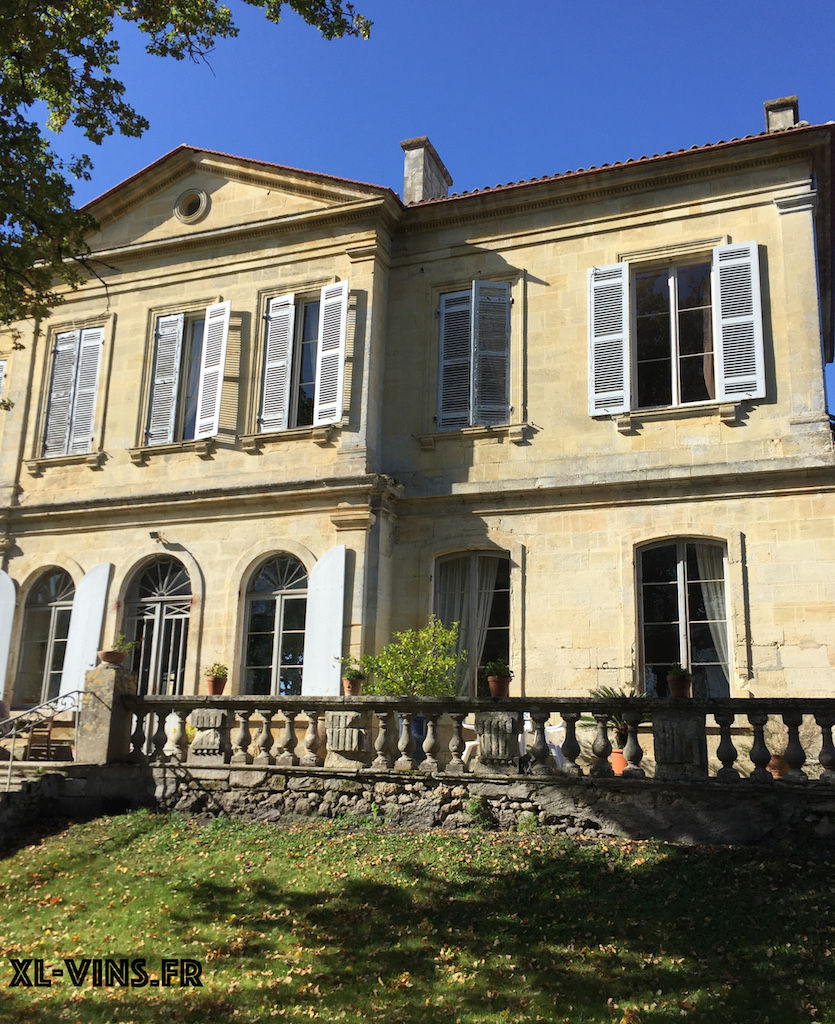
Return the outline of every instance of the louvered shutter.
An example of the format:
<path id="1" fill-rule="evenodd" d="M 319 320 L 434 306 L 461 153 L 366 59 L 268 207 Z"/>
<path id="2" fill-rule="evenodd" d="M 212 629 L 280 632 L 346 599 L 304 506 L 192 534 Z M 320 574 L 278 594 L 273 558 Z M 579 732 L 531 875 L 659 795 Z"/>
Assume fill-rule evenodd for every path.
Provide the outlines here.
<path id="1" fill-rule="evenodd" d="M 48 457 L 63 455 L 67 453 L 77 366 L 80 330 L 57 333 L 53 353 L 53 361 L 43 454 Z"/>
<path id="2" fill-rule="evenodd" d="M 714 281 L 717 282 L 715 308 L 715 327 L 717 398 L 721 401 L 732 401 L 747 398 L 760 398 L 766 395 L 758 247 L 756 242 L 719 246 L 713 250 Z"/>
<path id="3" fill-rule="evenodd" d="M 509 284 L 474 281 L 472 288 L 472 396 L 473 422 L 477 424 L 507 424 L 509 417 L 509 354 L 511 297 Z"/>
<path id="4" fill-rule="evenodd" d="M 158 445 L 173 441 L 184 321 L 184 313 L 160 317 L 157 321 L 151 404 L 147 437 L 148 445 Z"/>
<path id="5" fill-rule="evenodd" d="M 442 295 L 440 303 L 439 382 L 437 425 L 439 430 L 459 429 L 468 426 L 470 421 L 470 381 L 472 334 L 472 295 L 470 291 Z"/>
<path id="6" fill-rule="evenodd" d="M 195 431 L 195 439 L 215 436 L 218 432 L 231 306 L 231 301 L 207 306 L 205 321 Z"/>
<path id="7" fill-rule="evenodd" d="M 7 360 L 0 360 L 0 398 L 2 398 L 3 388 L 4 388 L 6 372 L 7 368 Z"/>
<path id="8" fill-rule="evenodd" d="M 308 580 L 303 661 L 302 696 L 340 696 L 341 665 L 339 660 L 342 654 L 346 568 L 346 546 L 342 545 L 327 550 L 312 569 Z"/>
<path id="9" fill-rule="evenodd" d="M 629 267 L 627 263 L 589 269 L 589 415 L 596 416 L 624 412 L 630 408 L 629 287 Z"/>
<path id="10" fill-rule="evenodd" d="M 290 389 L 290 378 L 292 366 L 292 352 L 295 323 L 295 297 L 293 293 L 271 299 L 268 306 L 265 347 L 264 374 L 260 421 L 261 432 L 284 430 L 288 424 Z"/>
<path id="11" fill-rule="evenodd" d="M 315 426 L 341 420 L 343 411 L 343 388 L 347 322 L 348 282 L 344 281 L 321 288 L 320 314 L 313 422 Z"/>
<path id="12" fill-rule="evenodd" d="M 12 630 L 14 620 L 16 600 L 16 591 L 14 583 L 5 571 L 0 570 L 0 692 L 4 691 L 10 650 Z"/>
<path id="13" fill-rule="evenodd" d="M 92 445 L 98 383 L 102 349 L 104 340 L 104 327 L 83 330 L 81 334 L 70 429 L 68 451 L 72 454 L 82 454 L 91 451 Z"/>

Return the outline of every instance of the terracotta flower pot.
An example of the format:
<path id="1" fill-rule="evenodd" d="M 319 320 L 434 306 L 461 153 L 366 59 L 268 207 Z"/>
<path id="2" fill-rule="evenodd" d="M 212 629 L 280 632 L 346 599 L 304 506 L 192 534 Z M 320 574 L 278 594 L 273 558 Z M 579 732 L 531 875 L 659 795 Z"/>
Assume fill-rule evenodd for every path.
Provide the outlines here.
<path id="1" fill-rule="evenodd" d="M 342 676 L 343 692 L 345 696 L 359 696 L 362 692 L 362 679 L 350 679 Z"/>
<path id="2" fill-rule="evenodd" d="M 491 696 L 495 698 L 508 696 L 511 677 L 507 676 L 488 676 L 487 679 Z"/>
<path id="3" fill-rule="evenodd" d="M 623 774 L 624 769 L 629 765 L 624 755 L 622 749 L 613 749 L 611 755 L 611 765 L 615 775 L 619 776 Z"/>
<path id="4" fill-rule="evenodd" d="M 129 651 L 106 650 L 102 650 L 97 652 L 98 657 L 100 662 L 106 664 L 121 665 L 127 660 Z"/>
<path id="5" fill-rule="evenodd" d="M 785 758 L 782 754 L 774 754 L 766 766 L 767 771 L 776 779 L 785 779 L 789 770 L 789 765 Z"/>
<path id="6" fill-rule="evenodd" d="M 206 678 L 207 686 L 209 695 L 222 695 L 226 682 L 226 677 L 211 675 L 207 675 Z"/>
<path id="7" fill-rule="evenodd" d="M 690 696 L 690 680 L 689 676 L 675 675 L 668 675 L 667 680 L 669 695 L 676 698 L 686 698 Z"/>

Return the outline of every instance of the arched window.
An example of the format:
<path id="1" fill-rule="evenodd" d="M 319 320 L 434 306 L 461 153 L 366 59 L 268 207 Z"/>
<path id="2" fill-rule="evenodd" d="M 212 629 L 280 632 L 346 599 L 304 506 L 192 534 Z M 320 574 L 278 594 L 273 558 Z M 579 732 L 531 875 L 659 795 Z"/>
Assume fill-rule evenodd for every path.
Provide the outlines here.
<path id="1" fill-rule="evenodd" d="M 678 662 L 693 676 L 692 693 L 695 698 L 729 697 L 730 654 L 725 581 L 726 547 L 721 543 L 691 539 L 679 539 L 645 546 L 638 551 L 637 563 L 641 643 L 641 661 L 644 690 L 663 697 L 667 692 L 666 676 L 671 664 Z"/>
<path id="2" fill-rule="evenodd" d="M 459 650 L 467 652 L 466 660 L 458 672 L 458 693 L 467 696 L 488 692 L 482 666 L 493 660 L 509 658 L 510 622 L 510 564 L 508 555 L 501 553 L 469 552 L 444 558 L 437 563 L 435 582 L 435 612 L 446 626 L 459 621 Z"/>
<path id="3" fill-rule="evenodd" d="M 289 555 L 278 554 L 265 561 L 255 572 L 248 587 L 246 601 L 246 628 L 244 662 L 244 693 L 262 695 L 280 695 L 301 694 L 308 578 L 306 570 L 299 560 Z"/>
<path id="4" fill-rule="evenodd" d="M 138 675 L 138 693 L 142 695 L 182 695 L 183 688 L 192 590 L 189 576 L 183 564 L 173 557 L 162 557 L 150 563 L 136 575 L 128 590 L 126 605 L 127 620 L 126 631 L 129 638 L 138 641 L 138 647 L 134 649 L 132 667 Z"/>
<path id="5" fill-rule="evenodd" d="M 59 691 L 75 589 L 72 579 L 65 570 L 53 569 L 42 576 L 30 592 L 25 604 L 21 652 L 14 699 L 16 705 L 36 705 L 52 699 Z"/>

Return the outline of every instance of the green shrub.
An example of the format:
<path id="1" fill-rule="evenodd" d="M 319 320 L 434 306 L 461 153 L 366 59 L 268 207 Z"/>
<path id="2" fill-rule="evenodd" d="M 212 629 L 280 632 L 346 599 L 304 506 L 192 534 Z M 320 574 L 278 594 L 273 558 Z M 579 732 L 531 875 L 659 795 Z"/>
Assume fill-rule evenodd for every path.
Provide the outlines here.
<path id="1" fill-rule="evenodd" d="M 387 696 L 454 696 L 456 692 L 455 672 L 465 653 L 457 654 L 458 622 L 447 628 L 434 614 L 423 628 L 395 633 L 393 641 L 387 645 L 375 656 L 367 655 L 362 660 L 363 670 L 372 677 L 363 688 L 366 695 Z"/>

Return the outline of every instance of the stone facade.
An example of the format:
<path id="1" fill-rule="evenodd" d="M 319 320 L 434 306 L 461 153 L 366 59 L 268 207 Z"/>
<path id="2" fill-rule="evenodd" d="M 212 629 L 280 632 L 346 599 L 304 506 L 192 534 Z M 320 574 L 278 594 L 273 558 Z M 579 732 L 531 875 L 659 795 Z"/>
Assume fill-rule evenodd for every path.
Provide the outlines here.
<path id="1" fill-rule="evenodd" d="M 22 324 L 22 350 L 0 336 L 12 411 L 0 416 L 0 544 L 17 597 L 0 608 L 12 623 L 3 657 L 7 700 L 20 704 L 24 669 L 32 695 L 39 656 L 24 621 L 47 574 L 64 570 L 76 592 L 94 566 L 110 566 L 100 619 L 72 607 L 72 621 L 97 644 L 123 632 L 145 639 L 132 667 L 150 691 L 197 693 L 205 689 L 202 667 L 215 660 L 228 664 L 231 694 L 288 685 L 276 658 L 298 668 L 301 648 L 258 655 L 259 636 L 298 632 L 282 609 L 294 594 L 289 586 L 256 596 L 258 575 L 276 557 L 300 564 L 308 579 L 304 693 L 331 694 L 339 684 L 335 653 L 372 653 L 396 630 L 418 626 L 441 607 L 450 565 L 509 574 L 496 588 L 494 644 L 511 658 L 514 695 L 586 693 L 598 685 L 645 685 L 645 635 L 638 576 L 641 551 L 653 544 L 708 543 L 721 554 L 728 696 L 828 696 L 835 682 L 835 460 L 824 395 L 821 350 L 832 359 L 831 125 L 795 127 L 681 152 L 450 197 L 429 186 L 407 207 L 388 189 L 182 147 L 90 204 L 101 230 L 89 241 L 97 274 L 37 329 Z M 633 296 L 646 269 L 709 263 L 722 248 L 751 242 L 760 275 L 763 393 L 654 403 L 633 399 L 618 411 L 589 411 L 589 280 L 594 268 L 627 267 Z M 315 379 L 317 410 L 308 423 L 292 397 L 280 423 L 265 417 L 277 300 L 301 322 L 308 307 L 347 281 L 339 349 L 340 409 L 322 413 L 326 374 Z M 229 302 L 221 397 L 205 437 L 186 425 L 185 361 L 173 392 L 175 419 L 170 438 L 148 440 L 159 386 L 160 326 L 181 319 L 183 356 L 195 321 Z M 482 294 L 508 317 L 499 352 L 503 395 L 489 409 L 476 394 L 486 349 L 469 347 L 456 365 L 472 387 L 456 426 L 438 386 L 453 379 L 452 340 L 442 357 L 438 334 L 452 339 L 451 296 L 473 320 Z M 70 405 L 70 439 L 44 449 L 55 421 L 58 343 L 91 340 L 101 332 L 89 438 L 73 438 L 84 409 Z M 178 648 L 151 613 L 169 597 L 137 593 L 138 578 L 165 559 L 185 569 Z M 409 168 L 445 168 L 427 139 L 408 143 Z M 80 688 L 89 652 L 65 669 L 63 689 Z M 272 601 L 272 630 L 256 626 L 255 600 Z M 43 676 L 42 697 L 57 685 L 61 662 Z M 48 642 L 63 642 L 59 626 L 43 626 Z M 470 652 L 485 639 L 471 624 Z M 292 377 L 300 360 L 289 355 L 284 370 Z M 482 345 L 471 324 L 465 347 Z M 39 611 L 60 618 L 59 600 Z"/>

